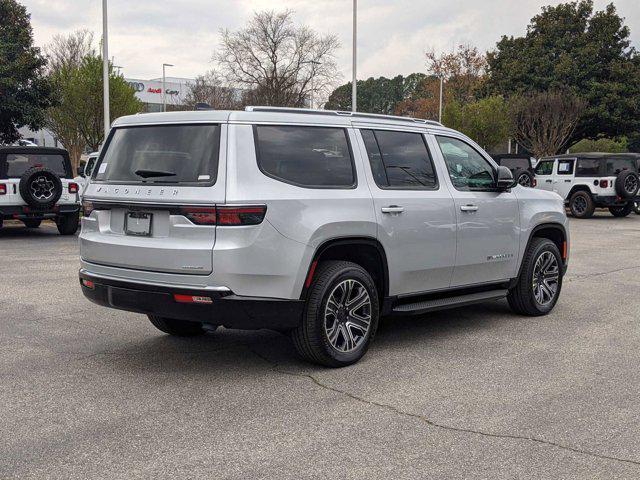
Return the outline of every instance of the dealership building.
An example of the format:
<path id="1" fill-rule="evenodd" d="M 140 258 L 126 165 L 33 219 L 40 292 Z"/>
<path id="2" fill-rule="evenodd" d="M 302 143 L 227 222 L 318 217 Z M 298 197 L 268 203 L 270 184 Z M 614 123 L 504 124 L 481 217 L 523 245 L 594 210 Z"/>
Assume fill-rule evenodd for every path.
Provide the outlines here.
<path id="1" fill-rule="evenodd" d="M 136 97 L 143 103 L 143 112 L 158 112 L 162 111 L 163 103 L 163 85 L 162 78 L 158 78 L 147 80 L 129 78 L 125 78 L 126 82 L 134 89 Z M 164 95 L 166 99 L 167 110 L 181 109 L 185 104 L 186 98 L 190 87 L 195 81 L 191 79 L 175 77 L 166 77 Z"/>
<path id="2" fill-rule="evenodd" d="M 134 89 L 135 95 L 143 104 L 142 112 L 161 112 L 163 109 L 163 85 L 162 78 L 156 78 L 148 80 L 129 78 L 125 78 L 126 82 Z M 167 77 L 164 85 L 165 91 L 167 110 L 176 110 L 184 108 L 189 90 L 190 86 L 194 83 L 193 79 L 174 77 Z M 46 128 L 35 132 L 26 127 L 22 127 L 19 131 L 23 139 L 38 145 L 39 146 L 60 146 L 59 142 Z"/>

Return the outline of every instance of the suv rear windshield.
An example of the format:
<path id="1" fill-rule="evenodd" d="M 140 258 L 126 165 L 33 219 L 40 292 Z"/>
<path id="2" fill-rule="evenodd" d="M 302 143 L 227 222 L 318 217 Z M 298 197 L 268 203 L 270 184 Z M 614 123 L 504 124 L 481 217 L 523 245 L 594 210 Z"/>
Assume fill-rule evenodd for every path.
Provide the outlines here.
<path id="1" fill-rule="evenodd" d="M 531 168 L 530 160 L 527 158 L 503 158 L 498 161 L 499 164 L 508 168 L 511 170 L 527 170 Z"/>
<path id="2" fill-rule="evenodd" d="M 102 159 L 93 172 L 93 179 L 111 183 L 140 183 L 210 185 L 215 183 L 218 169 L 220 134 L 220 125 L 156 125 L 138 127 L 116 128 L 110 139 Z"/>
<path id="3" fill-rule="evenodd" d="M 51 170 L 59 176 L 63 178 L 70 178 L 72 177 L 69 163 L 63 155 L 55 154 L 17 153 L 7 153 L 4 159 L 0 157 L 0 176 L 3 178 L 20 178 L 29 168 L 41 166 Z"/>
<path id="4" fill-rule="evenodd" d="M 633 159 L 629 158 L 612 158 L 606 158 L 606 176 L 617 176 L 620 172 L 624 170 L 628 170 L 636 172 L 637 168 Z"/>

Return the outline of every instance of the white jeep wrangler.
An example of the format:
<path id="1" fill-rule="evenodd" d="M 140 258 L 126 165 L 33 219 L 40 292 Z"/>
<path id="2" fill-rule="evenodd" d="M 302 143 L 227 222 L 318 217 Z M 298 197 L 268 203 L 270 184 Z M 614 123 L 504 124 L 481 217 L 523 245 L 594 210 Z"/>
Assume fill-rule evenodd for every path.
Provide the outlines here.
<path id="1" fill-rule="evenodd" d="M 539 159 L 535 171 L 538 189 L 553 191 L 563 197 L 573 216 L 577 218 L 588 218 L 592 216 L 596 208 L 608 208 L 612 215 L 623 218 L 634 210 L 634 202 L 638 202 L 638 192 L 640 185 L 638 174 L 638 154 L 588 153 L 577 153 Z"/>
<path id="2" fill-rule="evenodd" d="M 27 228 L 38 228 L 44 219 L 55 220 L 59 233 L 63 235 L 74 235 L 79 227 L 79 185 L 73 181 L 72 169 L 68 153 L 65 149 L 27 146 L 0 147 L 0 228 L 5 219 L 21 220 Z"/>

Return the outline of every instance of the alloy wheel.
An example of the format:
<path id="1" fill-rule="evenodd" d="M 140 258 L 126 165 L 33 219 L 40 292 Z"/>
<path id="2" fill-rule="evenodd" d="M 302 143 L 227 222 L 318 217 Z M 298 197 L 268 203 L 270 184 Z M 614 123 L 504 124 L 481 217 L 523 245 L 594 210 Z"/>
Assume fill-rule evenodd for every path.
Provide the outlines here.
<path id="1" fill-rule="evenodd" d="M 358 280 L 348 279 L 341 282 L 333 289 L 328 298 L 325 309 L 324 318 L 324 327 L 326 336 L 333 348 L 340 352 L 346 353 L 357 349 L 367 337 L 371 323 L 371 301 L 368 291 Z"/>
<path id="2" fill-rule="evenodd" d="M 526 174 L 521 174 L 518 178 L 517 183 L 522 186 L 525 187 L 531 187 L 531 178 Z"/>
<path id="3" fill-rule="evenodd" d="M 33 197 L 39 200 L 47 200 L 53 197 L 55 188 L 54 183 L 50 179 L 43 175 L 37 177 L 31 182 L 30 189 Z"/>
<path id="4" fill-rule="evenodd" d="M 538 304 L 542 306 L 546 306 L 554 300 L 557 294 L 558 290 L 560 276 L 558 260 L 552 252 L 544 250 L 535 262 L 534 268 L 532 286 L 535 299 Z"/>
<path id="5" fill-rule="evenodd" d="M 638 188 L 638 179 L 639 178 L 634 175 L 628 175 L 624 182 L 624 189 L 627 193 L 632 194 L 634 194 Z"/>
<path id="6" fill-rule="evenodd" d="M 585 213 L 588 207 L 587 202 L 585 198 L 581 196 L 579 196 L 574 199 L 573 204 L 573 208 L 574 212 L 580 215 L 581 214 Z"/>

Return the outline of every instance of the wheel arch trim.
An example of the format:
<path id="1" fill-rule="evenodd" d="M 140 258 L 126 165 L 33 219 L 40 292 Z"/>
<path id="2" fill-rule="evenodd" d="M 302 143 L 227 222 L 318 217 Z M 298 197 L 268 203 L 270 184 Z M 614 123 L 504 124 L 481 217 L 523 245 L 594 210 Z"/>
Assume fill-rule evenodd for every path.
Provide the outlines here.
<path id="1" fill-rule="evenodd" d="M 364 236 L 362 237 L 340 237 L 328 239 L 321 243 L 316 249 L 307 268 L 303 286 L 299 299 L 306 299 L 307 292 L 310 286 L 317 263 L 324 253 L 331 248 L 341 246 L 368 245 L 375 248 L 380 256 L 383 276 L 382 280 L 383 284 L 383 291 L 380 293 L 384 299 L 388 294 L 389 284 L 389 272 L 387 258 L 384 248 L 376 238 Z"/>

